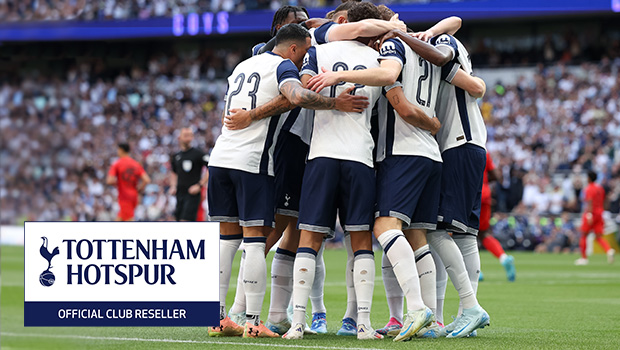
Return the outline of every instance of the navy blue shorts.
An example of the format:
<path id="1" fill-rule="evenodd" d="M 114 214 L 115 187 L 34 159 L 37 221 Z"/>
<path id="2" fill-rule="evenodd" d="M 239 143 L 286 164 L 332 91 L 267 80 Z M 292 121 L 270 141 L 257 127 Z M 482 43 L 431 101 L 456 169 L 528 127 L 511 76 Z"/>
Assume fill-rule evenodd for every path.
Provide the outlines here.
<path id="1" fill-rule="evenodd" d="M 275 188 L 276 212 L 278 214 L 295 217 L 299 217 L 299 205 L 300 201 L 302 184 L 309 146 L 305 143 L 296 135 L 284 130 L 279 134 L 274 153 Z"/>
<path id="2" fill-rule="evenodd" d="M 467 233 L 476 235 L 478 234 L 483 176 L 486 163 L 486 152 L 483 148 L 470 144 L 466 144 L 461 146 L 444 151 L 442 155 L 444 161 L 438 218 L 438 227 L 454 233 Z"/>
<path id="3" fill-rule="evenodd" d="M 344 229 L 349 232 L 368 231 L 372 228 L 375 197 L 375 170 L 359 162 L 320 157 L 308 161 L 304 175 L 301 198 L 298 228 L 321 233 L 330 234 L 334 232 L 337 212 L 339 212 L 340 222 Z"/>
<path id="4" fill-rule="evenodd" d="M 256 174 L 239 170 L 209 166 L 208 198 L 209 210 L 208 221 L 227 222 L 238 222 L 240 226 L 247 227 L 263 226 L 274 227 L 274 182 L 273 177 L 265 174 Z"/>
<path id="5" fill-rule="evenodd" d="M 427 229 L 432 230 L 436 228 L 441 180 L 442 163 L 434 161 L 428 158 L 419 156 L 389 156 L 377 165 L 377 202 L 375 217 L 396 217 L 403 221 L 403 229 Z"/>

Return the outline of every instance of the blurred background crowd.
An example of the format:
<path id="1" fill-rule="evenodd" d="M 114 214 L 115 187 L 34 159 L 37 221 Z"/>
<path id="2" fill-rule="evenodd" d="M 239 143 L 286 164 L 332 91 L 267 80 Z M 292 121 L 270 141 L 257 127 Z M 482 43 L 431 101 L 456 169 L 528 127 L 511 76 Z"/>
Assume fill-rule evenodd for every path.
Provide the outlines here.
<path id="1" fill-rule="evenodd" d="M 33 20 L 37 21 L 54 20 L 98 20 L 113 19 L 117 20 L 136 19 L 143 19 L 155 17 L 169 17 L 176 14 L 198 13 L 206 11 L 217 12 L 221 11 L 232 12 L 241 12 L 251 10 L 276 10 L 284 5 L 302 6 L 308 8 L 330 7 L 334 8 L 341 4 L 341 0 L 0 0 L 0 21 L 10 21 Z M 381 2 L 386 4 L 444 2 L 469 1 L 465 0 L 387 0 Z"/>
<path id="2" fill-rule="evenodd" d="M 191 126 L 196 133 L 194 145 L 209 152 L 220 132 L 226 79 L 236 64 L 249 55 L 249 49 L 260 37 L 192 44 L 119 42 L 108 44 L 102 53 L 100 44 L 81 45 L 81 52 L 69 44 L 7 47 L 3 53 L 11 58 L 0 72 L 0 224 L 19 224 L 27 220 L 114 220 L 118 210 L 115 187 L 105 185 L 105 175 L 116 157 L 116 143 L 129 140 L 132 156 L 141 162 L 153 181 L 146 189 L 136 213 L 136 220 L 171 220 L 176 198 L 169 196 L 170 155 L 178 150 L 177 138 L 180 127 Z M 507 248 L 556 252 L 574 250 L 578 245 L 578 216 L 582 209 L 582 189 L 587 185 L 585 171 L 594 170 L 605 189 L 608 223 L 620 222 L 620 28 L 593 27 L 592 31 L 569 29 L 552 34 L 542 32 L 536 35 L 487 35 L 485 24 L 463 30 L 463 42 L 471 51 L 474 68 L 485 67 L 481 75 L 487 82 L 487 94 L 479 103 L 488 129 L 488 149 L 503 178 L 493 185 L 493 232 Z M 195 0 L 107 0 L 95 1 L 71 0 L 0 0 L 0 21 L 71 19 L 119 19 L 164 16 L 197 9 L 230 10 L 238 7 L 269 8 L 271 1 Z M 288 1 L 308 6 L 331 6 L 332 1 Z M 515 73 L 511 67 L 528 67 L 528 74 Z M 52 59 L 39 60 L 41 53 Z"/>

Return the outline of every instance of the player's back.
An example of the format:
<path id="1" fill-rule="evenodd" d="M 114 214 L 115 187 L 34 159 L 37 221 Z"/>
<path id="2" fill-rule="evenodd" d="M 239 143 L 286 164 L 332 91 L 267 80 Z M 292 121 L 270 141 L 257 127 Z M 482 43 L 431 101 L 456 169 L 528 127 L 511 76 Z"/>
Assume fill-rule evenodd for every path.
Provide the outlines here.
<path id="1" fill-rule="evenodd" d="M 464 90 L 446 82 L 442 81 L 439 90 L 439 102 L 436 106 L 436 113 L 442 125 L 437 135 L 437 139 L 442 152 L 448 149 L 460 146 L 466 143 L 471 143 L 480 147 L 485 148 L 487 134 L 486 129 L 482 115 L 476 99 Z M 442 39 L 453 41 L 459 49 L 455 52 L 456 58 L 445 66 L 443 70 L 453 70 L 454 73 L 460 67 L 468 74 L 473 75 L 473 69 L 471 63 L 469 54 L 463 44 L 454 37 L 447 35 L 441 35 L 437 40 L 447 37 L 449 39 Z"/>
<path id="2" fill-rule="evenodd" d="M 274 140 L 281 126 L 279 115 L 252 122 L 247 128 L 239 130 L 232 130 L 222 127 L 222 131 L 211 154 L 210 165 L 214 166 L 241 170 L 253 173 L 261 173 L 273 175 L 273 168 L 272 159 Z M 298 70 L 291 61 L 269 51 L 265 53 L 249 58 L 238 65 L 228 79 L 228 89 L 225 100 L 227 111 L 234 108 L 250 110 L 267 103 L 280 94 L 278 86 L 293 78 L 287 76 L 293 69 L 296 73 L 294 79 L 298 81 Z"/>
<path id="3" fill-rule="evenodd" d="M 602 186 L 592 181 L 586 188 L 585 195 L 585 200 L 592 200 L 592 212 L 596 214 L 602 214 L 604 210 L 605 191 Z"/>
<path id="4" fill-rule="evenodd" d="M 373 87 L 356 84 L 355 95 L 367 96 L 370 103 L 369 107 L 360 113 L 331 110 L 319 110 L 315 111 L 309 158 L 325 157 L 362 162 L 368 166 L 373 167 L 372 151 L 374 147 L 374 142 L 370 133 L 372 108 L 381 94 L 381 87 Z M 357 41 L 339 41 L 312 47 L 309 51 L 302 73 L 308 70 L 315 74 L 319 72 L 321 66 L 333 71 L 344 70 L 360 70 L 379 66 L 377 59 L 379 55 L 376 51 Z M 323 96 L 335 97 L 354 84 L 342 83 L 320 91 Z"/>
<path id="5" fill-rule="evenodd" d="M 381 59 L 393 59 L 399 61 L 402 66 L 401 75 L 395 85 L 386 87 L 387 91 L 396 86 L 401 86 L 404 94 L 408 101 L 422 109 L 429 118 L 433 117 L 438 92 L 441 68 L 433 65 L 422 58 L 399 39 L 392 39 L 385 42 L 381 49 Z M 430 132 L 414 126 L 404 121 L 392 106 L 388 104 L 387 113 L 381 114 L 379 121 L 380 133 L 385 134 L 385 138 L 380 136 L 380 142 L 377 152 L 377 158 L 379 162 L 388 155 L 404 155 L 423 156 L 438 162 L 442 161 L 437 142 Z"/>
<path id="6" fill-rule="evenodd" d="M 141 165 L 135 160 L 128 156 L 126 156 L 118 159 L 113 165 L 114 172 L 117 178 L 117 182 L 119 193 L 119 200 L 132 199 L 137 196 L 137 187 L 139 179 L 144 171 Z"/>

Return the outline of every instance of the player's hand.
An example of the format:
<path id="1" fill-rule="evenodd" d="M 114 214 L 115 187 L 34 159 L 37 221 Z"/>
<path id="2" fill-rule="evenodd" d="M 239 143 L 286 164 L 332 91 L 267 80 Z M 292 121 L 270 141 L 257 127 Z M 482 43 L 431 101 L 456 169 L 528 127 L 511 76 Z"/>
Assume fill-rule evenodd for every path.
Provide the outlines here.
<path id="1" fill-rule="evenodd" d="M 399 16 L 400 15 L 396 14 L 388 21 L 394 25 L 394 29 L 398 29 L 403 31 L 406 32 L 407 28 L 405 23 L 401 20 L 400 21 Z"/>
<path id="2" fill-rule="evenodd" d="M 323 18 L 312 18 L 305 21 L 305 24 L 308 29 L 315 28 L 317 28 L 326 23 L 331 22 L 330 20 Z"/>
<path id="3" fill-rule="evenodd" d="M 441 124 L 438 118 L 432 118 L 431 120 L 433 124 L 432 129 L 430 130 L 432 135 L 435 136 L 438 132 L 440 130 Z"/>
<path id="4" fill-rule="evenodd" d="M 336 99 L 336 109 L 340 111 L 349 112 L 361 112 L 369 106 L 368 98 L 364 96 L 358 96 L 349 94 L 355 89 L 355 86 L 352 86 L 340 94 Z"/>
<path id="5" fill-rule="evenodd" d="M 307 84 L 307 88 L 315 92 L 319 93 L 323 88 L 334 85 L 339 84 L 340 80 L 337 72 L 329 71 L 322 67 L 321 66 L 322 73 L 310 78 Z"/>
<path id="6" fill-rule="evenodd" d="M 381 47 L 382 47 L 384 42 L 389 39 L 398 37 L 395 30 L 391 30 L 383 35 L 380 39 L 375 42 L 375 49 L 378 51 L 380 51 Z"/>
<path id="7" fill-rule="evenodd" d="M 172 196 L 176 195 L 177 190 L 176 186 L 170 186 L 169 191 L 168 189 L 168 193 L 171 197 Z"/>
<path id="8" fill-rule="evenodd" d="M 435 34 L 428 30 L 427 31 L 419 32 L 412 33 L 411 36 L 425 42 L 428 42 L 434 35 Z"/>
<path id="9" fill-rule="evenodd" d="M 195 184 L 191 186 L 190 186 L 188 190 L 188 193 L 192 195 L 198 194 L 199 193 L 201 188 L 199 184 Z"/>
<path id="10" fill-rule="evenodd" d="M 245 128 L 249 126 L 252 122 L 249 111 L 242 109 L 235 108 L 229 110 L 229 114 L 224 117 L 224 126 L 230 130 L 240 130 Z"/>

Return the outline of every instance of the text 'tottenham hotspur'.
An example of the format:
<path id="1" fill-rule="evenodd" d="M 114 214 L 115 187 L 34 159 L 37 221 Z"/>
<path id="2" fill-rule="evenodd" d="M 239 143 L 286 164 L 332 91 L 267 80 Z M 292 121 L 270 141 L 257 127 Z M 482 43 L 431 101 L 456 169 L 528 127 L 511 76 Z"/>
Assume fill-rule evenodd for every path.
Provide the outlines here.
<path id="1" fill-rule="evenodd" d="M 171 263 L 178 260 L 199 259 L 203 261 L 205 257 L 204 240 L 195 242 L 191 240 L 161 240 L 107 239 L 80 240 L 68 239 L 63 241 L 66 247 L 66 257 L 67 261 L 78 260 L 86 261 L 99 260 L 170 260 L 170 264 L 67 264 L 67 285 L 75 284 L 80 285 L 85 283 L 90 285 L 101 284 L 131 285 L 142 280 L 150 285 L 161 284 L 176 284 L 173 278 L 175 268 Z"/>

